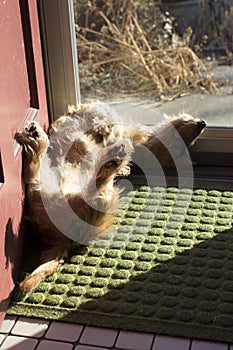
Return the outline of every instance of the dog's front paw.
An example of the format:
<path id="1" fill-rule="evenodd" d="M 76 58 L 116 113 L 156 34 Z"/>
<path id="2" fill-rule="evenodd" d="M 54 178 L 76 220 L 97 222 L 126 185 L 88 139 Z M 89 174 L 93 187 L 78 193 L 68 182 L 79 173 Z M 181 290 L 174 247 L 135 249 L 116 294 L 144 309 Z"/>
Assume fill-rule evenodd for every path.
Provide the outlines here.
<path id="1" fill-rule="evenodd" d="M 117 142 L 105 148 L 103 153 L 102 155 L 101 162 L 102 164 L 98 171 L 97 178 L 104 177 L 108 176 L 112 174 L 119 175 L 117 174 L 127 176 L 129 173 L 129 169 L 127 166 L 130 160 L 131 151 L 132 151 L 130 146 L 131 144 L 127 142 Z"/>
<path id="2" fill-rule="evenodd" d="M 117 159 L 124 158 L 126 156 L 127 152 L 125 144 L 120 143 L 115 145 L 111 148 L 110 149 L 108 155 L 109 153 L 109 157 L 111 157 L 113 159 Z"/>
<path id="3" fill-rule="evenodd" d="M 34 139 L 38 139 L 41 132 L 39 124 L 34 121 L 32 122 L 31 122 L 20 131 L 21 132 L 16 133 L 15 138 L 18 143 L 23 144 L 29 142 Z"/>
<path id="4" fill-rule="evenodd" d="M 125 158 L 127 154 L 127 150 L 125 144 L 121 143 L 117 143 L 107 147 L 103 166 L 106 170 L 110 171 L 118 168 L 121 164 Z"/>
<path id="5" fill-rule="evenodd" d="M 35 151 L 40 153 L 48 147 L 48 139 L 47 135 L 40 125 L 35 121 L 32 121 L 19 132 L 15 134 L 15 138 L 18 143 L 26 147 L 29 146 Z"/>

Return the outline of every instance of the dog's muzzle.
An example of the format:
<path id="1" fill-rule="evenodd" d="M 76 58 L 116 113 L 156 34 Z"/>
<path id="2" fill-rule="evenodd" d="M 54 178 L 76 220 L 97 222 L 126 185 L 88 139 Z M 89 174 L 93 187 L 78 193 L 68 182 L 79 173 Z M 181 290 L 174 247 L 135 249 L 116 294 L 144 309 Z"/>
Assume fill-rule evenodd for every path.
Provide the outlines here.
<path id="1" fill-rule="evenodd" d="M 198 123 L 198 127 L 199 126 L 201 130 L 205 128 L 206 126 L 206 122 L 204 120 L 200 120 Z"/>

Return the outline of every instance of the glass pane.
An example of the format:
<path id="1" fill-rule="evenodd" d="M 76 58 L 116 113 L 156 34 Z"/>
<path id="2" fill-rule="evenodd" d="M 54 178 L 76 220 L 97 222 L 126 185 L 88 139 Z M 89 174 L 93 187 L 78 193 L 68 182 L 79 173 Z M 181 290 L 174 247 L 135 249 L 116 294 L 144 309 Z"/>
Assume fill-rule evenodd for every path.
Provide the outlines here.
<path id="1" fill-rule="evenodd" d="M 115 107 L 138 121 L 154 123 L 161 118 L 161 113 L 172 115 L 183 112 L 205 119 L 208 126 L 225 127 L 233 127 L 233 70 L 232 66 L 233 58 L 233 0 L 117 0 L 94 0 L 86 1 L 74 0 L 74 5 L 78 48 L 80 81 L 82 101 L 96 99 L 112 102 Z"/>

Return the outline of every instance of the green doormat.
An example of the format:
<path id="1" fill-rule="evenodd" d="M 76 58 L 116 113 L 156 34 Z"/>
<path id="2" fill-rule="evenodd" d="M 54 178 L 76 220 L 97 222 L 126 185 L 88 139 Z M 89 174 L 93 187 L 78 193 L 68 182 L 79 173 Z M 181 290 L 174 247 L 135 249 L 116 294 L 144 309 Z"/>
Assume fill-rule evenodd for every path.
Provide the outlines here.
<path id="1" fill-rule="evenodd" d="M 17 289 L 13 297 L 7 314 L 74 322 L 96 326 L 111 327 L 130 330 L 227 342 L 233 342 L 233 235 L 232 226 L 233 204 L 233 191 L 201 189 L 189 190 L 170 187 L 166 189 L 158 187 L 140 186 L 124 194 L 122 203 L 115 229 L 117 234 L 109 232 L 92 246 L 75 248 L 59 271 L 42 283 L 34 293 L 17 301 Z"/>

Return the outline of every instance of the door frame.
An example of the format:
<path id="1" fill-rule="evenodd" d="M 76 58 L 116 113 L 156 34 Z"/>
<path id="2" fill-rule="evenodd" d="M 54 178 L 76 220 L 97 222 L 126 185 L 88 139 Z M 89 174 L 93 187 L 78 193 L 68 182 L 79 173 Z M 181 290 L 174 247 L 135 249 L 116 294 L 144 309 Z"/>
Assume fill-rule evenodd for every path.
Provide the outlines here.
<path id="1" fill-rule="evenodd" d="M 74 15 L 73 0 L 37 0 L 38 6 L 44 63 L 47 93 L 48 107 L 50 122 L 67 112 L 67 109 L 69 105 L 80 103 L 80 91 L 78 65 L 77 50 Z"/>
<path id="2" fill-rule="evenodd" d="M 191 156 L 194 162 L 198 164 L 198 165 L 210 167 L 208 170 L 210 171 L 212 167 L 222 167 L 222 176 L 223 178 L 225 173 L 223 168 L 228 168 L 229 174 L 232 173 L 233 161 L 233 128 L 217 127 L 207 127 L 203 134 L 200 136 L 194 145 L 190 150 Z M 233 176 L 230 177 L 233 179 Z"/>

